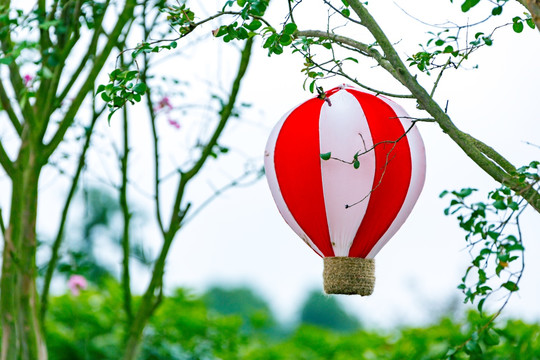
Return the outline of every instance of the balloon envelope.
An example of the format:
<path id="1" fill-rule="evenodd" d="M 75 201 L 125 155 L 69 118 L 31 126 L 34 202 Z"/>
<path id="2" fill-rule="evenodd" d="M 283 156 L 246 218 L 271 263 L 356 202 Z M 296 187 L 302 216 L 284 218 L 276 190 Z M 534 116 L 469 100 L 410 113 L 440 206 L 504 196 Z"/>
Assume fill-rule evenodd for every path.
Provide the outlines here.
<path id="1" fill-rule="evenodd" d="M 265 167 L 267 178 L 273 197 L 282 216 L 292 229 L 321 257 L 348 257 L 373 258 L 397 231 L 407 218 L 420 194 L 425 178 L 425 150 L 420 134 L 402 107 L 387 98 L 342 85 L 327 92 L 325 100 L 318 97 L 306 101 L 285 114 L 272 131 L 267 144 L 265 154 Z"/>

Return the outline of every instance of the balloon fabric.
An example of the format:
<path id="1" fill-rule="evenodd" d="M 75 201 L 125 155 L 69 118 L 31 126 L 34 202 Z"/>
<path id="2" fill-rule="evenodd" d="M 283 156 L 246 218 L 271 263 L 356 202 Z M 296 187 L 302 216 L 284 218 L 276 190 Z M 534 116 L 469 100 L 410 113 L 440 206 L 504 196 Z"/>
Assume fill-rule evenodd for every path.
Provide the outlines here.
<path id="1" fill-rule="evenodd" d="M 386 97 L 366 92 L 344 85 L 328 91 L 322 95 L 308 100 L 294 108 L 282 117 L 271 133 L 265 150 L 265 170 L 272 195 L 281 214 L 290 227 L 319 255 L 324 258 L 345 257 L 363 259 L 372 259 L 398 230 L 407 218 L 420 194 L 425 180 L 425 150 L 418 129 L 402 107 Z"/>

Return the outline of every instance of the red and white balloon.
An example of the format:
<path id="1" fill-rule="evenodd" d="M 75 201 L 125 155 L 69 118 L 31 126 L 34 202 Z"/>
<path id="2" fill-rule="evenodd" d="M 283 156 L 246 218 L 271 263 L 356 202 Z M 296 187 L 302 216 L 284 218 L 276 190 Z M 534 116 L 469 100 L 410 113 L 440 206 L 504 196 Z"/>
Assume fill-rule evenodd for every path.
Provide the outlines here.
<path id="1" fill-rule="evenodd" d="M 319 97 L 310 99 L 291 110 L 276 125 L 269 138 L 265 154 L 265 167 L 267 179 L 274 199 L 281 214 L 290 227 L 321 257 L 346 257 L 373 258 L 397 231 L 407 218 L 418 198 L 423 186 L 425 177 L 425 152 L 423 142 L 418 131 L 402 107 L 386 97 L 364 92 L 348 86 L 341 86 L 326 92 L 326 100 Z M 327 154 L 331 152 L 331 159 L 323 160 L 320 154 Z"/>

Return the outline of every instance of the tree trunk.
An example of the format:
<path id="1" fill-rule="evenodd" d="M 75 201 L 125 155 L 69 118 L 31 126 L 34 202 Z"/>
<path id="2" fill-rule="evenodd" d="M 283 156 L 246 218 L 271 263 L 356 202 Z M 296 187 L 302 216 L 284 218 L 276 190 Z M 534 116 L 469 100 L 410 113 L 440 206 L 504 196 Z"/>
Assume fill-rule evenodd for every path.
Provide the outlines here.
<path id="1" fill-rule="evenodd" d="M 18 157 L 14 165 L 14 171 L 12 177 L 12 193 L 9 223 L 4 238 L 3 260 L 0 284 L 1 293 L 0 312 L 2 327 L 1 360 L 47 360 L 47 354 L 45 342 L 38 314 L 39 300 L 36 288 L 36 279 L 37 271 L 35 261 L 37 244 L 36 237 L 36 224 L 39 175 L 42 167 L 37 159 L 38 150 L 31 145 L 31 141 L 23 135 L 23 140 Z"/>

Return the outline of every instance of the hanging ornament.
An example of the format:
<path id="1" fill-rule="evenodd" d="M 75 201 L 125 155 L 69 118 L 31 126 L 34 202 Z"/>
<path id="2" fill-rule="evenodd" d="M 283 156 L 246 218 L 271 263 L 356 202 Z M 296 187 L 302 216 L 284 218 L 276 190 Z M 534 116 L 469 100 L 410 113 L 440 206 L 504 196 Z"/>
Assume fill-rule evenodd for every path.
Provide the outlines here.
<path id="1" fill-rule="evenodd" d="M 284 219 L 300 238 L 324 259 L 324 290 L 330 294 L 350 294 L 371 295 L 374 287 L 374 257 L 404 223 L 420 194 L 425 178 L 425 151 L 419 132 L 401 106 L 382 96 L 364 92 L 349 86 L 340 86 L 307 101 L 292 109 L 280 120 L 271 133 L 265 150 L 265 167 L 267 179 L 275 202 Z"/>

